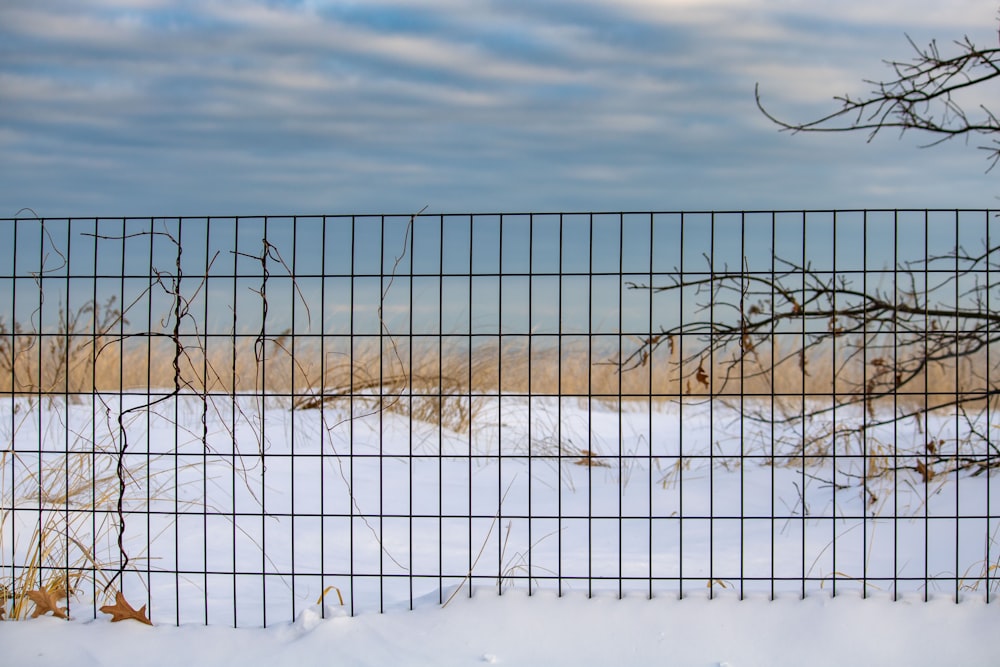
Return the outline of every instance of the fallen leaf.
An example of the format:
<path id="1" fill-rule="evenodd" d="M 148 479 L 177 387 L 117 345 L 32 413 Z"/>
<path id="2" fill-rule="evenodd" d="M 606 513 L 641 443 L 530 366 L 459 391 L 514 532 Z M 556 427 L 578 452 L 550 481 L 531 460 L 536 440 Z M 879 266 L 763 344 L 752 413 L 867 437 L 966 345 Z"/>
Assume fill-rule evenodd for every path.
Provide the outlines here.
<path id="1" fill-rule="evenodd" d="M 116 622 L 128 619 L 132 619 L 148 625 L 152 625 L 146 614 L 146 604 L 137 610 L 130 606 L 122 593 L 116 592 L 115 604 L 102 606 L 100 609 L 101 612 L 112 616 L 111 622 Z"/>
<path id="2" fill-rule="evenodd" d="M 578 454 L 582 457 L 575 461 L 574 464 L 583 466 L 598 467 L 610 467 L 609 463 L 598 458 L 594 458 L 599 456 L 590 450 L 582 449 Z"/>
<path id="3" fill-rule="evenodd" d="M 50 612 L 55 616 L 64 619 L 68 618 L 67 613 L 67 607 L 59 607 L 59 602 L 65 598 L 66 594 L 64 590 L 59 590 L 53 591 L 46 588 L 35 590 L 27 591 L 27 595 L 35 605 L 35 610 L 30 617 L 35 618 Z"/>
<path id="4" fill-rule="evenodd" d="M 709 387 L 709 378 L 703 366 L 701 361 L 698 368 L 696 372 L 696 380 L 705 387 Z"/>

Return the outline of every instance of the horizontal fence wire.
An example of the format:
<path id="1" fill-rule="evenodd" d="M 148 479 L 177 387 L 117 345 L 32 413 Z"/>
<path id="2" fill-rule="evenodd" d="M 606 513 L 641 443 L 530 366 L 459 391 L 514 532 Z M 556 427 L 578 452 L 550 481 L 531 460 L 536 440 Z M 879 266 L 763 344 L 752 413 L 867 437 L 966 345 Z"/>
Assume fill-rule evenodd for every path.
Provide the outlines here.
<path id="1" fill-rule="evenodd" d="M 989 210 L 774 211 L 260 216 L 245 217 L 0 219 L 0 617 L 23 618 L 33 611 L 28 592 L 48 589 L 77 617 L 97 617 L 119 591 L 154 622 L 257 626 L 290 621 L 311 608 L 326 616 L 437 604 L 486 588 L 649 596 L 872 594 L 995 598 L 998 586 L 1000 501 L 992 488 L 997 462 L 998 220 Z"/>

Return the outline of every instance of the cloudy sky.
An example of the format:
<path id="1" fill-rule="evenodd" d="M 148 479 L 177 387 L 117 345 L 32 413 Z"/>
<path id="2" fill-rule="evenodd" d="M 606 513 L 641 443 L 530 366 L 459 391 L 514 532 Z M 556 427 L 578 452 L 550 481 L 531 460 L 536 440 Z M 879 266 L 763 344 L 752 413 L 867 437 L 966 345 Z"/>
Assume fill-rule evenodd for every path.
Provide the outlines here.
<path id="1" fill-rule="evenodd" d="M 834 94 L 866 92 L 864 82 L 889 73 L 881 59 L 910 57 L 906 34 L 920 45 L 937 36 L 947 53 L 951 39 L 964 35 L 989 46 L 997 41 L 997 3 L 986 0 L 517 0 L 3 0 L 0 11 L 0 217 L 30 206 L 42 216 L 369 213 L 500 211 L 997 206 L 1000 174 L 986 174 L 985 154 L 962 142 L 921 150 L 922 137 L 881 136 L 869 145 L 863 135 L 791 135 L 779 132 L 755 108 L 753 90 L 757 81 L 771 110 L 791 120 L 807 120 L 834 108 Z"/>

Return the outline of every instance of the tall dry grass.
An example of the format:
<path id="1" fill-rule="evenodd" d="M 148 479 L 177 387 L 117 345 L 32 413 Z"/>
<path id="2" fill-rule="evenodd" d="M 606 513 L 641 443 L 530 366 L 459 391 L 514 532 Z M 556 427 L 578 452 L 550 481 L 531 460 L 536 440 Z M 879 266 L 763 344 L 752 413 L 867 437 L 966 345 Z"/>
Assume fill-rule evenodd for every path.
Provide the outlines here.
<path id="1" fill-rule="evenodd" d="M 111 330 L 120 315 L 110 302 L 101 307 L 89 302 L 75 312 L 65 309 L 59 331 L 42 334 L 0 322 L 0 393 L 9 395 L 64 396 L 70 400 L 93 393 L 175 389 L 200 395 L 248 393 L 288 397 L 296 408 L 306 409 L 354 396 L 402 394 L 427 399 L 417 418 L 435 419 L 437 402 L 472 396 L 506 394 L 587 398 L 618 403 L 714 398 L 766 399 L 788 397 L 850 402 L 885 393 L 881 401 L 918 410 L 954 403 L 955 397 L 986 390 L 984 375 L 987 353 L 930 365 L 924 372 L 897 387 L 886 373 L 896 362 L 883 354 L 866 356 L 834 340 L 803 355 L 798 344 L 779 337 L 745 355 L 738 350 L 710 355 L 701 352 L 704 343 L 694 339 L 663 345 L 641 365 L 627 368 L 620 362 L 643 343 L 630 337 L 538 336 L 471 337 L 453 336 L 414 339 L 404 336 L 297 336 L 289 332 L 275 336 L 171 336 L 168 330 L 140 336 L 116 337 Z"/>

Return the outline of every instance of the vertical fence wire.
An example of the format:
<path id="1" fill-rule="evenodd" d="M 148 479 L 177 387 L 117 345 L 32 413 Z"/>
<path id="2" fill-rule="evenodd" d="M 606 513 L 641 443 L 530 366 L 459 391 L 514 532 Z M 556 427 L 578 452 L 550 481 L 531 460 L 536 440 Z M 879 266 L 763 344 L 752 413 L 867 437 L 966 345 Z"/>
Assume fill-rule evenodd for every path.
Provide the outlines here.
<path id="1" fill-rule="evenodd" d="M 990 517 L 990 480 L 988 475 L 985 486 L 986 489 L 982 513 L 982 517 L 987 517 L 985 522 L 987 535 L 984 539 L 984 544 L 989 544 L 992 535 L 988 517 Z M 989 583 L 992 560 L 989 556 L 989 549 L 987 548 L 982 570 L 986 573 L 985 601 L 991 602 L 991 595 Z M 991 283 L 991 273 L 989 260 L 984 265 L 983 281 L 987 288 L 983 302 L 987 312 L 990 312 L 990 304 L 989 287 Z M 989 220 L 988 215 L 984 220 L 983 229 L 984 247 L 989 249 L 991 240 Z M 987 401 L 984 412 L 987 423 L 991 423 L 993 416 L 988 398 L 988 389 L 983 393 L 987 397 Z M 992 455 L 992 449 L 988 447 L 983 454 L 983 462 L 988 467 L 991 461 Z M 985 366 L 989 370 L 992 357 L 988 348 L 984 354 Z"/>

